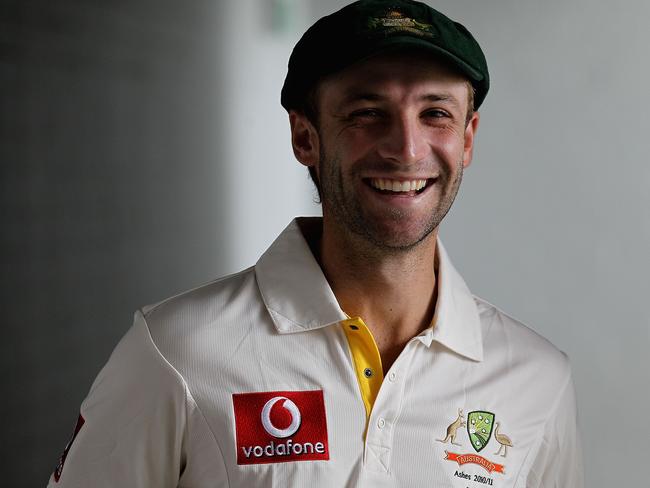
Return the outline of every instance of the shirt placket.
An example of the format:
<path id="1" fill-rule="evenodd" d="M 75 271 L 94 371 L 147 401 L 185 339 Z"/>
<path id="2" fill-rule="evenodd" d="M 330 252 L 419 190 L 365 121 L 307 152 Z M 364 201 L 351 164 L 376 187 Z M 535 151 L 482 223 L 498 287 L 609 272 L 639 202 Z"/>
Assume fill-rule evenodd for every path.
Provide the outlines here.
<path id="1" fill-rule="evenodd" d="M 410 341 L 393 364 L 382 382 L 368 421 L 364 454 L 364 468 L 378 474 L 390 475 L 391 470 L 391 462 L 393 447 L 393 441 L 404 399 L 406 381 L 415 344 Z"/>
<path id="2" fill-rule="evenodd" d="M 364 441 L 363 470 L 375 476 L 390 475 L 393 439 L 403 401 L 406 379 L 415 345 L 414 341 L 410 341 L 384 377 L 380 355 L 372 334 L 361 318 L 357 317 L 343 321 L 341 325 L 347 337 L 362 400 L 366 409 L 366 433 Z"/>

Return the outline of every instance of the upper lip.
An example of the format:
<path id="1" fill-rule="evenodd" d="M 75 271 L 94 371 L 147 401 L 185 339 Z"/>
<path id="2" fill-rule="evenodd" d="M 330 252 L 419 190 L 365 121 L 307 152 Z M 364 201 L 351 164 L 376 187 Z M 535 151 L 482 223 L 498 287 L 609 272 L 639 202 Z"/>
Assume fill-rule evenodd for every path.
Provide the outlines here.
<path id="1" fill-rule="evenodd" d="M 374 178 L 365 179 L 365 184 L 379 190 L 385 190 L 395 192 L 406 192 L 416 190 L 418 193 L 428 186 L 430 180 L 425 178 L 411 179 Z"/>
<path id="2" fill-rule="evenodd" d="M 437 178 L 437 175 L 410 175 L 406 176 L 400 175 L 373 175 L 371 176 L 363 176 L 362 179 L 385 179 L 399 181 L 427 180 Z"/>

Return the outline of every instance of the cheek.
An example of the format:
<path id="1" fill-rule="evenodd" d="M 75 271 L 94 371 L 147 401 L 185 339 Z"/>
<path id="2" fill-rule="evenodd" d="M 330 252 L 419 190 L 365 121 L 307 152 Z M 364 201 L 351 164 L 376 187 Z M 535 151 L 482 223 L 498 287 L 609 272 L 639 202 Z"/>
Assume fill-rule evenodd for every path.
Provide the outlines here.
<path id="1" fill-rule="evenodd" d="M 338 138 L 337 145 L 341 153 L 346 155 L 352 159 L 359 154 L 361 154 L 374 144 L 377 140 L 377 137 L 365 130 L 360 130 L 349 130 Z"/>
<path id="2" fill-rule="evenodd" d="M 463 157 L 464 147 L 464 133 L 463 133 L 456 130 L 448 129 L 435 133 L 429 141 L 432 149 L 443 160 L 455 165 Z"/>
<path id="3" fill-rule="evenodd" d="M 369 154 L 372 149 L 372 139 L 357 132 L 354 134 L 346 134 L 345 137 L 339 137 L 335 139 L 331 139 L 323 145 L 324 152 L 321 153 L 321 158 L 325 157 L 328 162 L 336 161 L 337 166 L 344 172 L 350 169 L 350 167 L 354 166 L 355 162 L 364 159 L 364 155 Z"/>

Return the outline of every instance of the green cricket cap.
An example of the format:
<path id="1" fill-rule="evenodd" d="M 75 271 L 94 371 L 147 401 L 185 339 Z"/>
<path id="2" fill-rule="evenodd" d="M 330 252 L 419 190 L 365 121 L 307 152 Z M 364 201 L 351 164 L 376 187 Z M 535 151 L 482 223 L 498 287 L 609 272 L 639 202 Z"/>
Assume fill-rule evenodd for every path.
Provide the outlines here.
<path id="1" fill-rule="evenodd" d="M 281 104 L 287 110 L 303 108 L 306 95 L 321 79 L 368 57 L 383 51 L 395 49 L 418 49 L 427 51 L 456 69 L 470 81 L 475 90 L 474 108 L 478 109 L 484 100 L 489 88 L 489 75 L 486 59 L 478 43 L 467 29 L 426 4 L 411 0 L 360 0 L 320 19 L 306 31 L 294 48 L 288 63 L 288 71 L 281 93 Z"/>

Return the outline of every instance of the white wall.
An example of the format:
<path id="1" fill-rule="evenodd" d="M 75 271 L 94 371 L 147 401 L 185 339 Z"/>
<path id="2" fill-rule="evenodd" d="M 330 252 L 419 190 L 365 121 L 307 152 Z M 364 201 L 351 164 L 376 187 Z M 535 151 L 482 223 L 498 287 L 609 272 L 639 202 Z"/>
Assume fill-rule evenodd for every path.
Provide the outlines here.
<path id="1" fill-rule="evenodd" d="M 230 259 L 219 267 L 226 272 L 233 272 L 253 264 L 281 230 L 297 215 L 320 215 L 320 207 L 314 203 L 315 192 L 308 178 L 306 169 L 295 160 L 291 148 L 287 113 L 280 105 L 280 92 L 284 79 L 290 51 L 308 25 L 307 5 L 294 0 L 239 0 L 225 4 L 220 15 L 230 21 L 223 22 L 222 41 L 220 48 L 221 70 L 225 78 L 222 94 L 227 102 L 223 120 L 228 120 L 223 138 L 227 160 L 226 170 L 220 177 L 219 191 L 225 192 L 229 201 L 227 229 L 229 239 L 223 239 Z"/>
<path id="2" fill-rule="evenodd" d="M 650 238 L 650 189 L 648 91 L 650 68 L 648 59 L 650 4 L 642 0 L 629 0 L 618 4 L 585 0 L 505 0 L 495 1 L 441 0 L 429 3 L 469 27 L 484 48 L 492 74 L 492 89 L 484 105 L 474 163 L 467 172 L 459 198 L 441 231 L 453 258 L 474 291 L 532 326 L 571 356 L 580 406 L 588 487 L 610 488 L 639 475 L 649 451 L 646 440 L 649 429 L 643 418 L 649 403 L 650 312 L 647 306 Z M 277 99 L 294 35 L 279 40 L 265 32 L 257 40 L 248 38 L 231 62 L 233 154 L 237 154 L 233 189 L 241 178 L 248 183 L 244 194 L 233 192 L 233 239 L 242 255 L 233 254 L 233 263 L 252 262 L 291 215 L 312 211 L 312 190 L 290 153 L 288 124 Z M 340 1 L 310 0 L 304 13 L 310 21 L 345 4 Z M 245 0 L 240 8 L 255 24 L 263 0 Z M 623 485 L 639 486 L 638 480 Z"/>
<path id="3" fill-rule="evenodd" d="M 650 314 L 647 303 L 650 268 L 650 169 L 646 163 L 650 147 L 647 135 L 650 128 L 648 86 L 650 71 L 647 50 L 650 40 L 645 24 L 650 15 L 650 4 L 640 0 L 622 2 L 618 8 L 609 2 L 520 0 L 492 2 L 437 2 L 440 8 L 464 21 L 485 47 L 494 83 L 483 109 L 476 158 L 465 179 L 461 195 L 442 232 L 453 255 L 473 290 L 531 325 L 570 355 L 574 369 L 585 455 L 587 487 L 600 488 L 619 486 L 627 471 L 632 477 L 622 485 L 632 486 L 650 451 L 646 439 L 650 429 L 641 419 L 650 402 Z"/>

